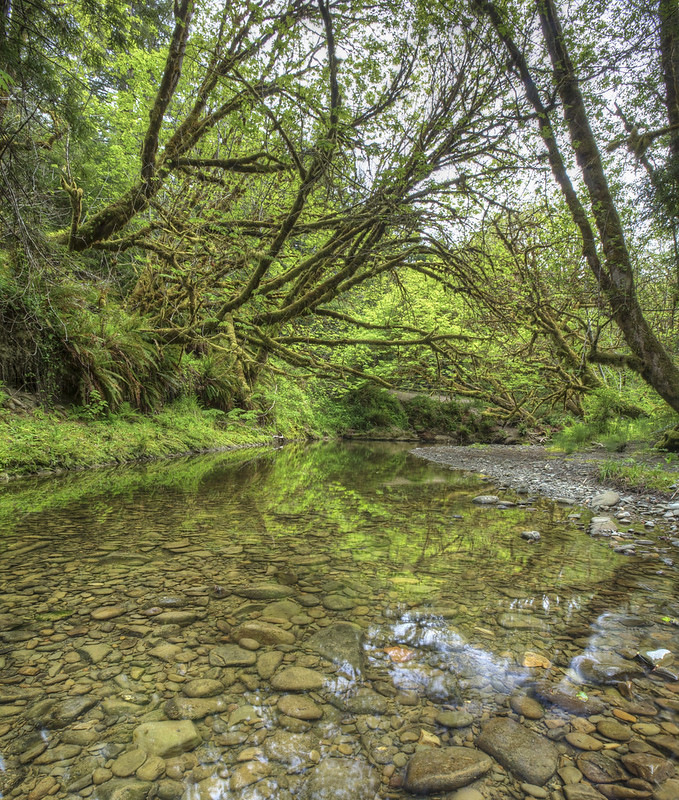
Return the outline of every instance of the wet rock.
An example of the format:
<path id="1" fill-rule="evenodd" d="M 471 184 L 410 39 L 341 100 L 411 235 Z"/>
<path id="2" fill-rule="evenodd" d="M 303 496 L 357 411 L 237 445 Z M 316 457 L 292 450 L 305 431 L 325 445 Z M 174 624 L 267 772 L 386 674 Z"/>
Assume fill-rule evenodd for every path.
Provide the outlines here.
<path id="1" fill-rule="evenodd" d="M 633 775 L 653 783 L 661 783 L 674 775 L 675 769 L 674 765 L 669 761 L 659 756 L 649 753 L 639 752 L 641 753 L 632 753 L 623 755 L 621 759 L 623 764 L 628 771 Z"/>
<path id="2" fill-rule="evenodd" d="M 575 659 L 573 665 L 584 679 L 590 682 L 612 685 L 645 676 L 644 670 L 638 663 L 624 659 L 617 659 L 611 656 L 599 658 L 581 656 Z"/>
<path id="3" fill-rule="evenodd" d="M 563 789 L 563 791 L 567 800 L 604 800 L 604 796 L 593 787 L 587 784 L 581 783 L 567 785 Z"/>
<path id="4" fill-rule="evenodd" d="M 295 637 L 293 633 L 275 625 L 255 620 L 244 624 L 233 630 L 232 635 L 235 640 L 250 638 L 263 645 L 293 644 L 295 641 Z"/>
<path id="5" fill-rule="evenodd" d="M 590 716 L 600 713 L 606 708 L 601 700 L 573 687 L 552 684 L 545 682 L 537 682 L 534 687 L 535 696 L 544 702 L 555 705 L 572 714 L 580 716 Z"/>
<path id="6" fill-rule="evenodd" d="M 117 758 L 111 766 L 111 771 L 114 776 L 124 778 L 132 775 L 143 765 L 147 758 L 147 753 L 142 750 L 136 749 L 127 751 Z"/>
<path id="7" fill-rule="evenodd" d="M 649 737 L 648 742 L 660 751 L 669 755 L 676 759 L 679 759 L 679 740 L 676 736 L 666 735 L 658 735 L 660 736 Z"/>
<path id="8" fill-rule="evenodd" d="M 264 600 L 285 598 L 295 593 L 295 589 L 289 586 L 271 583 L 272 584 L 260 584 L 247 587 L 242 587 L 234 588 L 233 592 L 238 595 L 250 599 L 255 599 Z"/>
<path id="9" fill-rule="evenodd" d="M 348 622 L 339 622 L 326 627 L 311 636 L 305 643 L 306 647 L 341 667 L 349 667 L 352 674 L 360 675 L 362 669 L 363 655 L 363 632 L 361 628 Z"/>
<path id="10" fill-rule="evenodd" d="M 230 795 L 228 779 L 222 778 L 217 775 L 213 775 L 201 781 L 193 787 L 189 796 L 191 800 L 216 800 L 216 798 L 225 798 Z M 178 784 L 181 786 L 183 791 L 183 784 Z"/>
<path id="11" fill-rule="evenodd" d="M 653 796 L 654 800 L 676 800 L 679 796 L 679 780 L 671 779 L 668 780 L 655 790 Z"/>
<path id="12" fill-rule="evenodd" d="M 91 663 L 96 664 L 106 659 L 113 651 L 111 647 L 105 644 L 93 644 L 91 645 L 83 645 L 82 647 L 76 648 L 76 652 Z"/>
<path id="13" fill-rule="evenodd" d="M 533 720 L 541 719 L 544 715 L 544 709 L 536 700 L 526 695 L 513 695 L 510 699 L 510 705 L 513 711 L 520 716 Z"/>
<path id="14" fill-rule="evenodd" d="M 273 675 L 280 665 L 283 659 L 283 653 L 278 651 L 273 651 L 269 652 L 263 653 L 257 658 L 257 671 L 260 677 L 265 680 L 269 680 Z"/>
<path id="15" fill-rule="evenodd" d="M 236 645 L 223 645 L 225 646 L 214 647 L 209 654 L 209 662 L 211 666 L 227 667 L 232 666 L 251 666 L 256 663 L 257 657 L 254 652 L 246 650 Z"/>
<path id="16" fill-rule="evenodd" d="M 168 721 L 144 722 L 133 731 L 133 740 L 137 747 L 150 755 L 155 755 L 164 758 L 175 756 L 194 749 L 201 743 L 202 739 L 192 722 L 188 720 Z"/>
<path id="17" fill-rule="evenodd" d="M 310 669 L 301 667 L 289 667 L 275 674 L 271 680 L 271 685 L 275 690 L 291 692 L 310 691 L 321 689 L 325 683 L 325 675 Z"/>
<path id="18" fill-rule="evenodd" d="M 322 708 L 305 695 L 285 695 L 278 700 L 278 708 L 281 713 L 294 718 L 305 720 L 315 720 L 320 719 L 323 715 Z"/>
<path id="19" fill-rule="evenodd" d="M 404 785 L 407 790 L 419 794 L 427 794 L 450 791 L 465 786 L 485 774 L 491 769 L 493 762 L 486 754 L 472 748 L 462 747 L 448 747 L 442 748 L 422 747 L 413 756 L 408 763 Z"/>
<path id="20" fill-rule="evenodd" d="M 508 718 L 495 718 L 486 723 L 476 741 L 476 746 L 498 760 L 502 765 L 511 770 L 528 782 L 541 786 L 545 784 L 556 770 L 558 753 L 555 747 L 549 740 Z"/>
<path id="21" fill-rule="evenodd" d="M 244 704 L 235 709 L 229 716 L 228 723 L 230 728 L 245 722 L 255 722 L 261 720 L 261 709 L 249 704 Z"/>
<path id="22" fill-rule="evenodd" d="M 643 800 L 651 797 L 652 792 L 646 789 L 638 789 L 629 786 L 617 784 L 601 784 L 597 786 L 598 791 L 609 800 Z"/>
<path id="23" fill-rule="evenodd" d="M 241 791 L 248 786 L 261 780 L 270 774 L 271 768 L 268 763 L 259 761 L 250 761 L 239 765 L 233 770 L 230 776 L 229 783 L 229 787 L 232 792 L 236 792 Z"/>
<path id="24" fill-rule="evenodd" d="M 353 609 L 356 605 L 355 601 L 343 595 L 337 594 L 330 594 L 322 599 L 322 605 L 327 609 L 333 611 L 343 611 Z"/>
<path id="25" fill-rule="evenodd" d="M 436 723 L 448 728 L 460 728 L 467 727 L 473 723 L 474 719 L 473 715 L 467 712 L 460 710 L 456 710 L 454 711 L 443 711 L 438 713 L 435 718 Z"/>
<path id="26" fill-rule="evenodd" d="M 521 538 L 529 542 L 538 542 L 541 538 L 541 534 L 537 531 L 531 530 L 527 530 L 520 533 Z"/>
<path id="27" fill-rule="evenodd" d="M 367 688 L 361 688 L 355 694 L 345 698 L 335 695 L 331 698 L 331 702 L 337 707 L 356 715 L 381 715 L 386 714 L 389 710 L 389 704 L 385 697 Z"/>
<path id="28" fill-rule="evenodd" d="M 136 772 L 136 776 L 139 780 L 146 781 L 156 781 L 165 773 L 165 761 L 161 758 L 157 756 L 149 756 L 140 768 L 138 768 Z"/>
<path id="29" fill-rule="evenodd" d="M 223 691 L 224 687 L 220 681 L 212 679 L 201 678 L 191 680 L 182 685 L 182 690 L 185 695 L 190 698 L 195 698 L 212 697 Z"/>
<path id="30" fill-rule="evenodd" d="M 344 758 L 327 758 L 311 771 L 301 791 L 301 800 L 373 800 L 376 792 L 380 785 L 380 773 L 364 761 Z"/>
<path id="31" fill-rule="evenodd" d="M 585 733 L 577 731 L 574 731 L 566 734 L 565 738 L 567 742 L 578 749 L 590 751 L 597 751 L 603 749 L 603 742 Z"/>
<path id="32" fill-rule="evenodd" d="M 132 779 L 113 779 L 98 787 L 97 794 L 98 800 L 146 800 L 152 784 Z"/>
<path id="33" fill-rule="evenodd" d="M 493 505 L 499 503 L 499 497 L 494 495 L 480 495 L 473 498 L 472 502 L 479 505 Z"/>
<path id="34" fill-rule="evenodd" d="M 66 727 L 98 703 L 96 697 L 83 696 L 70 698 L 60 702 L 49 700 L 42 701 L 32 707 L 26 716 L 35 723 L 48 729 L 58 729 Z"/>
<path id="35" fill-rule="evenodd" d="M 531 614 L 523 613 L 508 612 L 501 614 L 498 618 L 498 625 L 503 628 L 513 630 L 548 630 L 548 625 L 546 621 Z"/>
<path id="36" fill-rule="evenodd" d="M 426 697 L 432 702 L 436 704 L 444 704 L 458 702 L 460 701 L 459 690 L 459 684 L 457 678 L 451 674 L 433 675 L 426 683 L 425 692 Z"/>
<path id="37" fill-rule="evenodd" d="M 153 621 L 163 624 L 171 624 L 178 625 L 183 627 L 191 624 L 198 619 L 198 614 L 191 611 L 185 611 L 173 610 L 171 611 L 165 611 L 152 617 Z"/>
<path id="38" fill-rule="evenodd" d="M 616 741 L 625 742 L 632 738 L 632 732 L 629 727 L 613 719 L 604 719 L 597 722 L 597 729 L 598 733 L 606 738 Z"/>
<path id="39" fill-rule="evenodd" d="M 593 497 L 591 501 L 591 506 L 595 508 L 608 508 L 614 506 L 620 502 L 620 495 L 616 492 L 611 490 L 607 490 Z"/>
<path id="40" fill-rule="evenodd" d="M 156 658 L 169 662 L 174 662 L 182 649 L 179 645 L 167 643 L 162 644 L 149 650 L 149 654 Z"/>
<path id="41" fill-rule="evenodd" d="M 606 754 L 599 752 L 588 752 L 578 756 L 577 763 L 578 768 L 588 780 L 594 783 L 608 783 L 621 781 L 626 779 L 627 775 L 620 765 L 619 761 Z"/>
<path id="42" fill-rule="evenodd" d="M 100 621 L 104 621 L 118 617 L 125 613 L 125 609 L 120 606 L 104 606 L 95 609 L 89 613 L 93 619 Z"/>
<path id="43" fill-rule="evenodd" d="M 166 702 L 163 709 L 166 716 L 172 720 L 194 720 L 201 719 L 209 715 L 222 712 L 226 709 L 227 703 L 221 698 L 186 698 L 175 696 Z"/>
<path id="44" fill-rule="evenodd" d="M 33 764 L 44 765 L 67 761 L 79 755 L 82 749 L 80 746 L 68 744 L 62 744 L 50 748 L 33 760 Z"/>

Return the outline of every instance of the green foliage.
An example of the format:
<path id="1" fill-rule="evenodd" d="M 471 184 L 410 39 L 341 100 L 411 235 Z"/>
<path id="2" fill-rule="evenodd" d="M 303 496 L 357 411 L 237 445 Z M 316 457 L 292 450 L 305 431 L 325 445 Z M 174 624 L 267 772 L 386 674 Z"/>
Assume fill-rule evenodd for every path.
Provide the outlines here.
<path id="1" fill-rule="evenodd" d="M 344 402 L 349 411 L 351 426 L 358 431 L 365 432 L 376 429 L 406 429 L 408 422 L 407 415 L 401 403 L 394 395 L 370 382 L 364 382 L 345 394 Z"/>
<path id="2" fill-rule="evenodd" d="M 453 433 L 459 431 L 463 416 L 460 406 L 452 400 L 443 402 L 423 395 L 419 395 L 403 401 L 403 407 L 406 413 L 409 425 L 416 431 L 428 430 L 445 433 Z"/>
<path id="3" fill-rule="evenodd" d="M 632 459 L 625 459 L 624 461 L 612 460 L 603 461 L 599 465 L 599 478 L 602 482 L 615 485 L 623 489 L 638 491 L 655 491 L 667 493 L 674 489 L 679 477 L 679 473 L 675 471 L 669 471 L 666 466 L 658 465 L 651 467 L 639 463 Z"/>

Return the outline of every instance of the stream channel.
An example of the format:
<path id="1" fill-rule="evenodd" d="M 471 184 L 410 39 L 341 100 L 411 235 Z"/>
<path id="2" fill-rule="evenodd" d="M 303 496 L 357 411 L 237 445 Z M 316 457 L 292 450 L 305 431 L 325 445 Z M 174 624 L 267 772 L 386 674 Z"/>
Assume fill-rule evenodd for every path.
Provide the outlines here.
<path id="1" fill-rule="evenodd" d="M 679 800 L 675 763 L 678 756 L 679 569 L 656 553 L 625 555 L 586 533 L 590 510 L 501 492 L 501 504 L 481 505 L 473 498 L 493 493 L 492 483 L 413 457 L 403 445 L 321 444 L 270 451 L 250 450 L 139 466 L 16 481 L 0 488 L 0 778 L 3 798 L 92 798 L 98 800 L 368 800 L 428 795 L 459 800 L 645 798 Z M 542 533 L 537 543 L 520 537 L 528 529 Z"/>

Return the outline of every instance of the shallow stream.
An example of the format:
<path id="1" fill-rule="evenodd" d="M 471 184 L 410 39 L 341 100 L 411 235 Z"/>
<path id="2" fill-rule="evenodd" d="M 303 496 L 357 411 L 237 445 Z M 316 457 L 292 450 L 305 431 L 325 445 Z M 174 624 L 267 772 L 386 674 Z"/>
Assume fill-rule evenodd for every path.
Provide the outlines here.
<path id="1" fill-rule="evenodd" d="M 292 800 L 371 800 L 375 797 L 410 798 L 424 793 L 467 800 L 542 797 L 594 800 L 598 797 L 679 798 L 673 763 L 679 754 L 676 656 L 679 652 L 679 570 L 654 552 L 628 557 L 585 533 L 588 511 L 504 493 L 500 505 L 478 505 L 473 499 L 494 490 L 479 478 L 415 458 L 399 445 L 322 445 L 263 453 L 257 450 L 9 484 L 0 491 L 0 774 L 6 798 L 87 797 L 97 800 Z M 541 532 L 535 544 L 520 536 L 527 529 Z"/>

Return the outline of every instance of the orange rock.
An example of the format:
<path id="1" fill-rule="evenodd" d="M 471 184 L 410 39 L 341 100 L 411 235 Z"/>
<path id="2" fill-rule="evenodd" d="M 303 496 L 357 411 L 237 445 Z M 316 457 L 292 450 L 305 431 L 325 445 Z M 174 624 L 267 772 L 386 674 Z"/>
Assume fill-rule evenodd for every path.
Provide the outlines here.
<path id="1" fill-rule="evenodd" d="M 411 649 L 399 646 L 394 646 L 390 647 L 384 648 L 384 652 L 388 655 L 393 662 L 398 663 L 403 663 L 412 659 L 415 654 L 415 651 Z"/>
<path id="2" fill-rule="evenodd" d="M 529 651 L 526 651 L 523 658 L 523 667 L 538 667 L 547 669 L 552 666 L 551 662 L 545 657 L 537 653 Z"/>
<path id="3" fill-rule="evenodd" d="M 614 708 L 612 711 L 613 715 L 619 719 L 628 722 L 633 723 L 637 722 L 637 717 L 634 716 L 622 710 L 623 709 Z"/>

